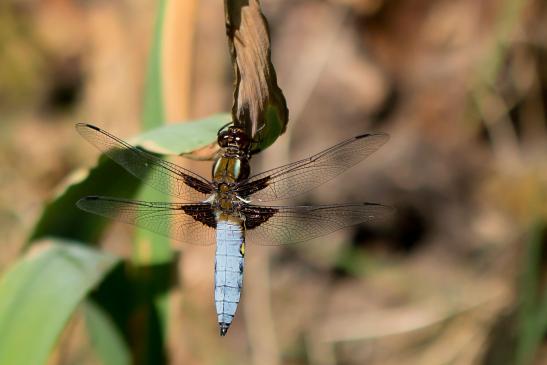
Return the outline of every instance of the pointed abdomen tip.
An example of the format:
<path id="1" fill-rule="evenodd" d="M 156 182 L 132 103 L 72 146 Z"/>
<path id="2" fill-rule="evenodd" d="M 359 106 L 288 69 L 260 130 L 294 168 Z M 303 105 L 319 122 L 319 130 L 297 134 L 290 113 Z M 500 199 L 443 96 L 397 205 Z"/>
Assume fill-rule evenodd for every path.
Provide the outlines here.
<path id="1" fill-rule="evenodd" d="M 219 322 L 220 336 L 225 336 L 229 328 L 230 324 L 225 323 L 221 322 L 220 324 Z"/>

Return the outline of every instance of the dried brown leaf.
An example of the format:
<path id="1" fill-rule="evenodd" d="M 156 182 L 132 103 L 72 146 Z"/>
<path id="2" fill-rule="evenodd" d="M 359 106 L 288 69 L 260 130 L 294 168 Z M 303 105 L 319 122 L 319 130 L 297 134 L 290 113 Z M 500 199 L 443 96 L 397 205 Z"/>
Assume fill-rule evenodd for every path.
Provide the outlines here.
<path id="1" fill-rule="evenodd" d="M 253 138 L 252 152 L 256 153 L 272 144 L 285 130 L 288 119 L 288 111 L 283 93 L 277 84 L 277 77 L 271 59 L 270 39 L 267 22 L 260 8 L 259 0 L 225 0 L 226 26 L 235 78 L 234 91 L 234 101 L 232 109 L 234 123 L 245 129 Z"/>

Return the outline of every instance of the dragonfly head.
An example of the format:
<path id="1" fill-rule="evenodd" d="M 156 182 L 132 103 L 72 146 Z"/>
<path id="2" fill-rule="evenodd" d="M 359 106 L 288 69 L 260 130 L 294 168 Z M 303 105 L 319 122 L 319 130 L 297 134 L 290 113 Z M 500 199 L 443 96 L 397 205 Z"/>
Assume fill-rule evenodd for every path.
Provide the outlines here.
<path id="1" fill-rule="evenodd" d="M 247 151 L 250 146 L 250 140 L 244 130 L 242 128 L 231 126 L 228 129 L 223 131 L 218 134 L 218 143 L 220 147 L 225 148 L 236 148 L 242 151 Z"/>

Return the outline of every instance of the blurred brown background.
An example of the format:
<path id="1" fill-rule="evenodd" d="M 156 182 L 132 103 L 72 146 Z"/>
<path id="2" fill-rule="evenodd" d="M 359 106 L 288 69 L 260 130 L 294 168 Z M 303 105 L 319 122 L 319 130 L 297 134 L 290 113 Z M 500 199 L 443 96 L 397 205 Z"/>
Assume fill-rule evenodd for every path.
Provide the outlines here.
<path id="1" fill-rule="evenodd" d="M 535 220 L 545 222 L 547 185 L 547 5 L 539 0 L 413 0 L 397 1 L 375 0 L 264 0 L 261 4 L 270 24 L 274 64 L 290 110 L 289 131 L 271 148 L 255 159 L 255 172 L 315 153 L 347 137 L 370 131 L 390 132 L 391 141 L 361 166 L 301 198 L 300 203 L 371 201 L 398 207 L 396 221 L 384 226 L 354 227 L 304 245 L 283 248 L 249 247 L 243 301 L 227 338 L 218 338 L 213 305 L 213 249 L 182 247 L 181 290 L 172 303 L 173 320 L 169 333 L 171 363 L 181 364 L 501 364 L 519 334 L 514 318 L 520 301 L 517 280 L 524 267 L 523 255 Z M 0 231 L 3 237 L 0 271 L 12 263 L 45 203 L 71 171 L 94 163 L 97 153 L 74 133 L 73 123 L 86 120 L 125 138 L 138 132 L 148 54 L 157 3 L 150 1 L 3 0 L 0 4 Z M 170 2 L 166 24 L 164 57 L 166 109 L 170 121 L 196 118 L 231 109 L 232 78 L 225 35 L 222 2 L 212 0 Z M 62 356 L 54 356 L 52 363 L 97 363 L 76 335 L 61 338 Z M 131 236 L 127 227 L 115 226 L 111 238 L 123 243 L 113 248 L 119 254 L 128 254 Z M 536 364 L 547 364 L 547 346 L 543 345 L 535 357 Z M 192 163 L 196 170 L 208 177 L 210 163 Z"/>

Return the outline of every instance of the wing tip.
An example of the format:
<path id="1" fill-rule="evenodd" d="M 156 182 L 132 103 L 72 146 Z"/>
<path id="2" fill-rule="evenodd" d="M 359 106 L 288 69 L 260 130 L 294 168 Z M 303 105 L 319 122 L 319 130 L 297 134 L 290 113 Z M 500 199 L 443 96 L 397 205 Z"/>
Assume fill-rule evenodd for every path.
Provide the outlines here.
<path id="1" fill-rule="evenodd" d="M 82 128 L 86 128 L 99 129 L 99 128 L 91 124 L 82 122 L 79 122 L 75 124 L 75 126 L 77 129 Z"/>
<path id="2" fill-rule="evenodd" d="M 100 197 L 95 195 L 90 195 L 92 196 L 86 196 L 81 198 L 76 202 L 76 206 L 81 209 L 84 210 L 86 210 L 86 202 L 100 200 Z"/>
<path id="3" fill-rule="evenodd" d="M 391 206 L 383 205 L 384 204 L 366 202 L 362 204 L 364 205 L 362 206 L 369 207 L 376 207 L 380 209 L 381 215 L 383 217 L 388 218 L 393 216 L 397 213 L 397 209 L 395 207 Z"/>
<path id="4" fill-rule="evenodd" d="M 92 129 L 96 131 L 102 131 L 100 128 L 88 123 L 84 123 L 80 122 L 78 123 L 76 123 L 75 126 L 76 130 L 80 131 L 85 129 L 87 128 Z"/>
<path id="5" fill-rule="evenodd" d="M 371 137 L 378 137 L 382 139 L 386 142 L 390 139 L 390 135 L 387 133 L 381 132 L 377 132 L 379 133 L 366 133 L 356 136 L 355 139 L 361 139 Z"/>

